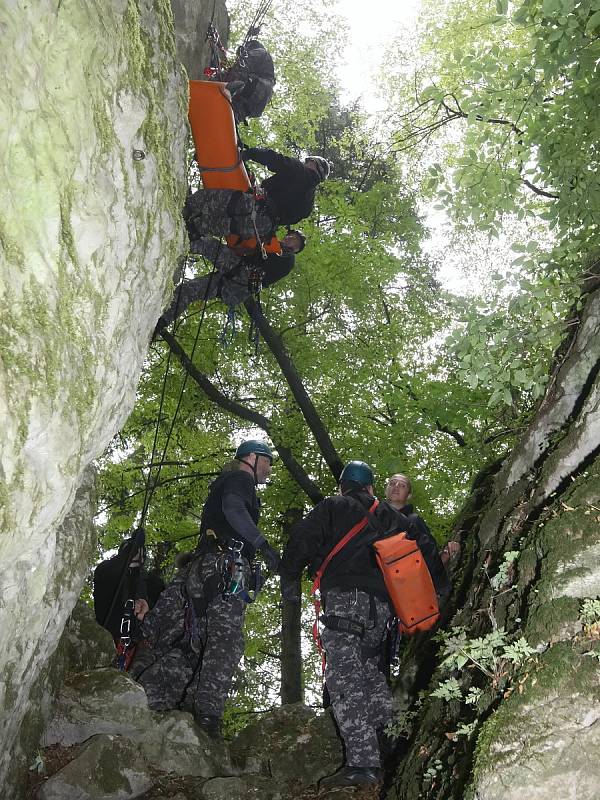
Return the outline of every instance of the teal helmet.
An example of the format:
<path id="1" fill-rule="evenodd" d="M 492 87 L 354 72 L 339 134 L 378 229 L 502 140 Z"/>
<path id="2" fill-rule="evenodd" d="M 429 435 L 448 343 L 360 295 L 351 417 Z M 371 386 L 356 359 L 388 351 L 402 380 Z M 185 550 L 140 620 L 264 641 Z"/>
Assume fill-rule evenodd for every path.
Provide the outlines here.
<path id="1" fill-rule="evenodd" d="M 243 441 L 238 447 L 235 453 L 235 459 L 240 459 L 252 453 L 268 457 L 272 464 L 273 460 L 273 453 L 269 446 L 265 443 L 259 440 L 252 439 Z"/>
<path id="2" fill-rule="evenodd" d="M 353 481 L 364 486 L 374 485 L 374 474 L 369 465 L 362 461 L 349 461 L 344 467 L 340 476 L 339 482 L 348 481 Z"/>

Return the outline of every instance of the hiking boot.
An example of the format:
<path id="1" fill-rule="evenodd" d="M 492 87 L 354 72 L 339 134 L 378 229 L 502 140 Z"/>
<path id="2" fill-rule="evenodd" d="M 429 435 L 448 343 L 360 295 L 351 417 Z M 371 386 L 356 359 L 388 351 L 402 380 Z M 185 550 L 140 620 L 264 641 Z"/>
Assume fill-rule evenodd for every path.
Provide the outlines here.
<path id="1" fill-rule="evenodd" d="M 318 782 L 319 789 L 328 789 L 342 787 L 365 785 L 371 785 L 379 783 L 383 777 L 383 773 L 381 769 L 373 767 L 364 767 L 347 765 L 340 768 L 337 772 L 330 776 L 322 779 Z"/>
<path id="2" fill-rule="evenodd" d="M 194 714 L 194 719 L 199 728 L 205 732 L 212 740 L 222 740 L 221 725 L 221 721 L 219 717 L 215 715 L 203 714 Z"/>

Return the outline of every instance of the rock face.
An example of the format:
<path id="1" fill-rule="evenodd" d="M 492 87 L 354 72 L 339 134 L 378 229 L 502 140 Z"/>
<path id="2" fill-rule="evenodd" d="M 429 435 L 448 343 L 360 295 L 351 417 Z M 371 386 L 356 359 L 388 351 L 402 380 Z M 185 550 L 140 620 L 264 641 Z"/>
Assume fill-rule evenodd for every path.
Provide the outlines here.
<path id="1" fill-rule="evenodd" d="M 223 3 L 216 3 L 202 9 L 202 13 L 198 13 L 202 3 L 192 3 L 187 0 L 171 0 L 173 14 L 175 25 L 177 52 L 179 59 L 184 66 L 190 79 L 202 79 L 204 68 L 210 64 L 210 48 L 206 38 L 208 22 L 212 22 L 217 29 L 223 43 L 227 42 L 229 35 L 229 18 Z"/>
<path id="2" fill-rule="evenodd" d="M 600 612 L 597 619 L 584 618 L 581 602 L 599 597 L 600 593 L 600 288 L 593 289 L 585 296 L 578 328 L 561 349 L 547 394 L 521 441 L 502 465 L 496 465 L 479 481 L 471 503 L 459 523 L 465 554 L 456 577 L 453 604 L 456 612 L 449 625 L 466 627 L 468 638 L 482 637 L 494 629 L 505 630 L 508 643 L 523 637 L 536 652 L 517 669 L 499 653 L 488 677 L 471 661 L 469 669 L 434 672 L 429 689 L 451 676 L 457 679 L 463 698 L 471 687 L 482 691 L 476 707 L 454 699 L 449 702 L 430 697 L 415 710 L 413 737 L 401 755 L 388 797 L 415 800 L 420 796 L 450 800 L 499 800 L 572 798 L 596 800 L 600 783 L 599 738 L 600 700 Z M 416 675 L 404 707 L 433 672 L 435 646 L 407 648 L 404 673 Z M 508 550 L 518 555 L 510 569 L 500 569 Z M 473 731 L 456 736 L 456 731 L 473 724 Z"/>
<path id="3" fill-rule="evenodd" d="M 3 87 L 0 103 L 0 351 L 0 783 L 9 797 L 9 769 L 22 762 L 35 730 L 34 722 L 27 723 L 29 744 L 24 744 L 22 728 L 29 700 L 41 688 L 44 667 L 55 648 L 93 557 L 94 534 L 89 524 L 93 505 L 93 475 L 87 470 L 128 416 L 153 327 L 171 291 L 171 277 L 185 243 L 180 211 L 186 193 L 187 79 L 176 54 L 171 8 L 166 0 L 41 1 L 34 3 L 7 3 L 0 8 Z M 196 27 L 206 29 L 214 3 L 196 3 Z"/>
<path id="4" fill-rule="evenodd" d="M 35 800 L 125 800 L 143 795 L 146 800 L 173 795 L 174 789 L 181 789 L 180 799 L 231 800 L 256 797 L 271 800 L 293 800 L 307 789 L 313 797 L 318 778 L 335 771 L 342 758 L 340 743 L 329 715 L 319 715 L 300 704 L 277 709 L 263 715 L 260 721 L 248 727 L 230 744 L 212 740 L 196 726 L 190 714 L 178 711 L 157 713 L 149 710 L 144 690 L 123 673 L 110 668 L 92 670 L 71 675 L 59 695 L 53 716 L 42 737 L 42 764 L 53 747 L 66 753 L 61 767 L 37 785 Z"/>

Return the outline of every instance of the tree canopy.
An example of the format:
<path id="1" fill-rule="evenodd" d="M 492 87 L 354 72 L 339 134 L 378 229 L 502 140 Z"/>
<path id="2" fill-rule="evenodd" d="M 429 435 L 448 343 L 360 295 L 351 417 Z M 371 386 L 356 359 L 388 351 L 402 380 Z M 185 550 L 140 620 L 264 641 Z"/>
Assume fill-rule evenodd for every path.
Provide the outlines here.
<path id="1" fill-rule="evenodd" d="M 274 55 L 278 81 L 272 105 L 241 134 L 248 145 L 266 145 L 290 155 L 321 154 L 333 164 L 332 176 L 318 192 L 315 213 L 302 225 L 308 243 L 289 277 L 262 293 L 260 308 L 253 301 L 236 312 L 236 331 L 220 301 L 192 306 L 176 328 L 152 344 L 138 390 L 136 408 L 100 463 L 101 551 L 111 548 L 139 521 L 147 484 L 154 487 L 145 522 L 152 564 L 168 574 L 175 552 L 194 547 L 199 515 L 210 484 L 245 433 L 266 433 L 281 457 L 263 494 L 262 530 L 273 545 L 283 545 L 291 521 L 333 490 L 343 461 L 362 458 L 373 466 L 380 497 L 386 475 L 402 470 L 414 480 L 414 501 L 440 542 L 445 540 L 474 475 L 487 462 L 507 452 L 544 389 L 550 359 L 577 313 L 577 299 L 597 245 L 597 59 L 600 12 L 594 4 L 560 0 L 517 4 L 455 1 L 444 5 L 426 3 L 408 64 L 401 42 L 386 55 L 385 70 L 391 113 L 387 127 L 375 126 L 357 106 L 345 106 L 330 68 L 331 55 L 342 45 L 343 29 L 327 6 L 295 2 L 293 31 L 286 22 L 287 4 L 280 4 L 265 26 L 264 41 Z M 273 582 L 249 614 L 248 648 L 236 703 L 247 711 L 271 703 L 277 690 L 278 628 L 276 586 Z M 440 257 L 475 261 L 485 254 L 474 270 L 480 289 L 461 295 L 439 277 Z M 433 249 L 427 224 L 435 205 L 448 216 L 449 239 Z M 210 273 L 211 266 L 201 260 L 187 262 L 186 275 Z M 260 333 L 257 350 L 246 333 L 251 311 Z M 160 419 L 154 457 L 162 466 L 147 471 Z M 235 27 L 245 29 L 244 9 L 239 9 Z M 167 449 L 164 442 L 177 410 Z"/>

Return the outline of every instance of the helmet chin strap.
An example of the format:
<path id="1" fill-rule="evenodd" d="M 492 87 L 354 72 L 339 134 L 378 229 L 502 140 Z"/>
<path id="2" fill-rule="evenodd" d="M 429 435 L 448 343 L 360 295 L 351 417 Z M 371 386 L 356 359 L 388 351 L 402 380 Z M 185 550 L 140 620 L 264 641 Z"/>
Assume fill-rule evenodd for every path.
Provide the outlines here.
<path id="1" fill-rule="evenodd" d="M 255 486 L 259 485 L 257 473 L 258 454 L 254 453 L 255 457 L 254 464 L 251 464 L 247 461 L 242 458 L 237 459 L 242 463 L 243 463 L 252 468 L 252 472 L 254 477 Z"/>

